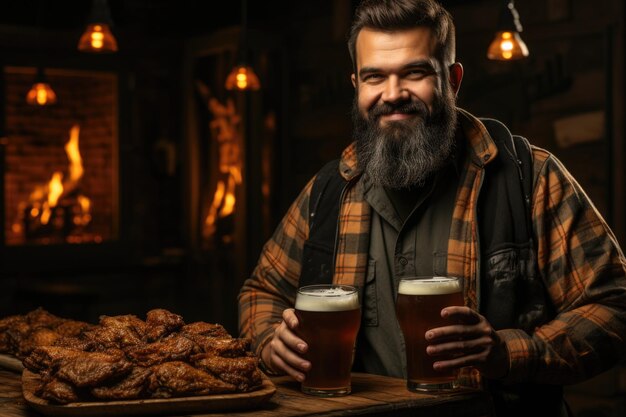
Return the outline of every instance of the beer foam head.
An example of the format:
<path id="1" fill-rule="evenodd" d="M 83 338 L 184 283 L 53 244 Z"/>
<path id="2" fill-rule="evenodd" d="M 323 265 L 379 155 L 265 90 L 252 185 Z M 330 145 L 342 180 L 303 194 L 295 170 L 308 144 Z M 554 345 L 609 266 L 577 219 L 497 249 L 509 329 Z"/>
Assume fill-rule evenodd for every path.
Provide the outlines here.
<path id="1" fill-rule="evenodd" d="M 398 293 L 406 295 L 438 295 L 455 293 L 462 291 L 461 281 L 462 280 L 448 277 L 435 277 L 427 279 L 423 279 L 401 280 L 399 286 Z"/>
<path id="2" fill-rule="evenodd" d="M 321 312 L 353 310 L 359 308 L 358 294 L 356 290 L 350 290 L 339 287 L 327 288 L 316 288 L 312 287 L 311 289 L 301 289 L 298 293 L 296 300 L 295 309 L 303 311 L 317 311 Z"/>

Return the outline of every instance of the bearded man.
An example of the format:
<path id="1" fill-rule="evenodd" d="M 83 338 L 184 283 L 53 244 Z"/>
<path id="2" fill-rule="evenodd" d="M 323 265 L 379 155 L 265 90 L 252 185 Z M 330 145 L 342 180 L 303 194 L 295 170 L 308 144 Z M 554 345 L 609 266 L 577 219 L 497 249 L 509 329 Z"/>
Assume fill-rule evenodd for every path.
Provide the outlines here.
<path id="1" fill-rule="evenodd" d="M 490 391 L 498 415 L 568 415 L 562 396 L 562 385 L 587 379 L 618 363 L 625 351 L 626 317 L 626 267 L 623 254 L 611 231 L 575 180 L 555 157 L 543 149 L 532 146 L 532 191 L 529 202 L 532 255 L 522 262 L 515 244 L 497 248 L 489 244 L 497 226 L 477 210 L 496 202 L 486 201 L 482 187 L 490 167 L 498 164 L 498 148 L 484 122 L 454 105 L 463 75 L 462 65 L 455 61 L 455 32 L 450 14 L 433 0 L 365 0 L 357 8 L 348 43 L 354 70 L 352 77 L 356 95 L 352 111 L 355 141 L 342 154 L 335 170 L 346 183 L 338 198 L 339 212 L 334 246 L 332 282 L 353 285 L 360 289 L 362 317 L 354 364 L 359 371 L 406 378 L 405 344 L 394 310 L 400 278 L 410 276 L 462 276 L 465 282 L 465 306 L 448 306 L 440 313 L 460 323 L 431 329 L 424 336 L 430 344 L 424 353 L 435 357 L 434 370 L 473 369 L 466 381 Z M 241 337 L 250 337 L 267 373 L 287 374 L 301 382 L 312 365 L 302 357 L 309 345 L 297 335 L 298 322 L 293 305 L 304 269 L 302 265 L 311 223 L 310 200 L 315 177 L 300 194 L 263 250 L 257 267 L 239 292 Z M 531 298 L 531 292 L 510 292 L 509 297 L 499 297 L 498 279 L 532 282 L 538 298 Z M 503 318 L 495 312 L 504 310 L 512 313 Z"/>

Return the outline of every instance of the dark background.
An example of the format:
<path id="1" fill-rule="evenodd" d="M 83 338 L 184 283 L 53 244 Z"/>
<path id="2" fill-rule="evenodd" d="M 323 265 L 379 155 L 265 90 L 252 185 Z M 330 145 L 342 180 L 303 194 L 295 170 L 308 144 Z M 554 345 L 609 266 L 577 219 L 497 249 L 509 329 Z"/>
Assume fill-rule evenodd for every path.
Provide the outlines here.
<path id="1" fill-rule="evenodd" d="M 188 321 L 201 320 L 223 323 L 233 334 L 237 332 L 236 293 L 254 265 L 261 247 L 295 196 L 324 162 L 336 157 L 351 140 L 349 114 L 353 91 L 350 81 L 351 66 L 345 41 L 350 19 L 357 1 L 341 0 L 298 1 L 248 0 L 248 58 L 258 71 L 263 87 L 258 93 L 230 94 L 221 86 L 237 52 L 242 15 L 240 2 L 148 0 L 109 0 L 119 53 L 101 56 L 81 54 L 75 49 L 90 9 L 90 1 L 26 0 L 0 3 L 0 62 L 5 66 L 18 66 L 110 71 L 119 77 L 119 236 L 115 241 L 96 247 L 85 245 L 2 247 L 0 278 L 0 315 L 23 313 L 39 305 L 64 316 L 96 322 L 99 314 L 143 314 L 151 308 L 164 307 L 183 315 Z M 519 0 L 515 3 L 524 26 L 523 36 L 531 55 L 521 62 L 488 62 L 485 53 L 495 31 L 502 0 L 459 0 L 442 2 L 451 11 L 457 26 L 457 58 L 464 64 L 465 76 L 459 96 L 459 105 L 477 115 L 495 117 L 508 124 L 512 131 L 555 153 L 582 185 L 622 242 L 626 236 L 624 216 L 624 4 L 623 0 Z M 244 117 L 246 150 L 243 198 L 245 205 L 235 219 L 236 242 L 229 245 L 203 245 L 199 236 L 199 209 L 205 190 L 206 162 L 196 154 L 209 152 L 198 141 L 208 133 L 197 127 L 203 115 L 193 84 L 198 78 L 207 81 L 218 99 L 234 98 Z M 626 378 L 618 368 L 576 391 L 572 401 L 580 403 L 580 415 L 623 415 Z M 175 150 L 175 171 L 166 170 L 155 142 L 165 135 Z M 588 128 L 597 133 L 571 145 L 558 140 L 557 132 L 564 126 L 579 132 Z M 262 159 L 270 157 L 269 196 L 261 196 Z M 601 125 L 586 126 L 583 115 L 601 116 Z M 594 414 L 585 414 L 585 398 L 591 395 Z M 275 121 L 270 130 L 263 127 L 268 120 Z"/>

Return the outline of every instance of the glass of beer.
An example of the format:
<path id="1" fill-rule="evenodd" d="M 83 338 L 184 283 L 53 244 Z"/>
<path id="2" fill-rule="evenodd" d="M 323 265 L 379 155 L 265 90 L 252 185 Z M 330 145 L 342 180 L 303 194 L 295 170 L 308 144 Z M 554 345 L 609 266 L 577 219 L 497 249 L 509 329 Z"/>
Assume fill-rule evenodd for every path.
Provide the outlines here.
<path id="1" fill-rule="evenodd" d="M 458 277 L 431 277 L 413 277 L 400 279 L 396 308 L 396 314 L 405 339 L 407 366 L 407 388 L 411 391 L 430 391 L 452 389 L 456 388 L 458 371 L 437 371 L 433 369 L 433 362 L 441 360 L 450 359 L 444 356 L 431 356 L 426 353 L 427 342 L 424 334 L 430 329 L 455 324 L 449 320 L 441 318 L 441 310 L 448 306 L 464 306 L 463 289 L 463 279 Z"/>
<path id="2" fill-rule="evenodd" d="M 357 289 L 351 286 L 339 285 L 313 285 L 301 287 L 298 291 L 295 306 L 295 313 L 299 321 L 297 333 L 308 345 L 308 351 L 302 356 L 311 363 L 311 367 L 301 385 L 302 392 L 309 394 L 328 397 L 346 395 L 351 392 L 351 374 L 356 338 L 359 329 L 361 312 Z"/>

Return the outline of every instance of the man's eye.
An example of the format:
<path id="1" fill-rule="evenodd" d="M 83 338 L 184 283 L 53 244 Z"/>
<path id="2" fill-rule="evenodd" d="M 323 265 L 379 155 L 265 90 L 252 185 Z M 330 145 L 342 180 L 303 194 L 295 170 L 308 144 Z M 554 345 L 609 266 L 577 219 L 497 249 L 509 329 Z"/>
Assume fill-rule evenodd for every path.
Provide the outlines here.
<path id="1" fill-rule="evenodd" d="M 405 74 L 406 78 L 417 80 L 419 80 L 424 78 L 432 74 L 434 72 L 423 69 L 413 69 Z"/>
<path id="2" fill-rule="evenodd" d="M 370 74 L 366 75 L 362 78 L 363 82 L 376 82 L 382 80 L 382 76 L 379 74 Z"/>

